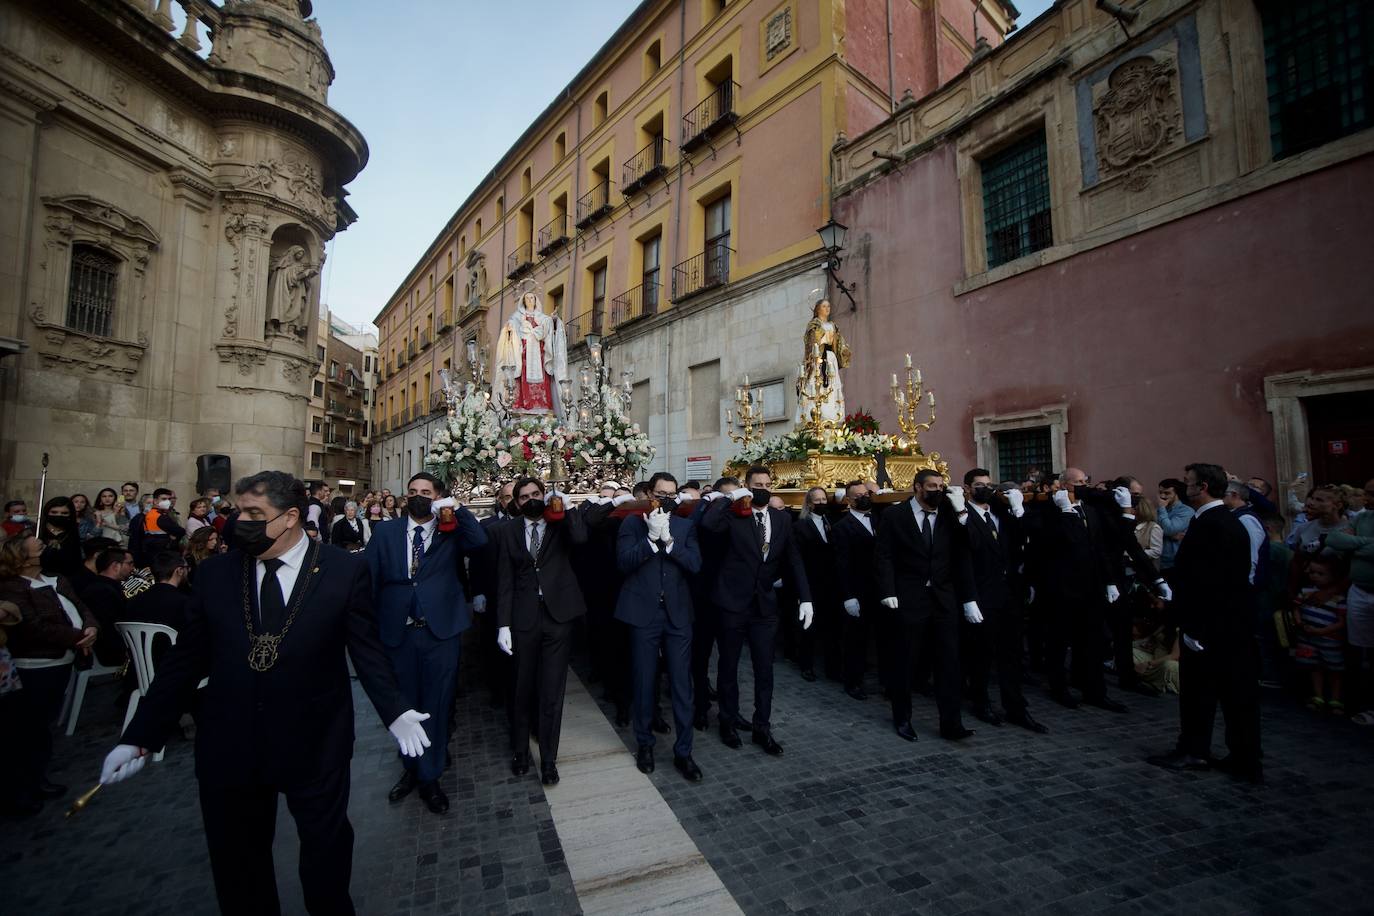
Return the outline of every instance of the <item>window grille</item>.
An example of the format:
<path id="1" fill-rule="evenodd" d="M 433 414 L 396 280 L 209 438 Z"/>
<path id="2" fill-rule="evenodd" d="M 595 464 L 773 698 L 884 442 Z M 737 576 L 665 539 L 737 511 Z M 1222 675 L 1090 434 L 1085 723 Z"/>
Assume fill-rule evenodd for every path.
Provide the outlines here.
<path id="1" fill-rule="evenodd" d="M 1052 239 L 1046 139 L 1042 130 L 985 159 L 981 164 L 988 266 L 993 267 L 1050 246 Z"/>
<path id="2" fill-rule="evenodd" d="M 1037 468 L 1047 474 L 1052 470 L 1051 429 L 1047 426 L 995 432 L 998 463 L 998 481 L 1023 482 L 1030 468 Z"/>
<path id="3" fill-rule="evenodd" d="M 75 245 L 72 252 L 70 284 L 66 323 L 68 327 L 85 333 L 107 337 L 112 336 L 113 317 L 116 299 L 119 260 L 93 246 Z"/>

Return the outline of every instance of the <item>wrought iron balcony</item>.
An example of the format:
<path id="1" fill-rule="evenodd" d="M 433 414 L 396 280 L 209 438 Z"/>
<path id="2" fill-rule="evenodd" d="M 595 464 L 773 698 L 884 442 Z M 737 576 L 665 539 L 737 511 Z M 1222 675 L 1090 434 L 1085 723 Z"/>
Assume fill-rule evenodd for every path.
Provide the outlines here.
<path id="1" fill-rule="evenodd" d="M 622 179 L 622 192 L 625 197 L 629 197 L 666 173 L 667 169 L 664 163 L 664 139 L 660 136 L 654 138 L 651 142 L 624 163 Z"/>
<path id="2" fill-rule="evenodd" d="M 420 349 L 422 350 L 428 348 L 431 344 L 430 334 L 427 330 L 421 333 L 420 342 Z"/>
<path id="3" fill-rule="evenodd" d="M 537 254 L 541 257 L 546 257 L 569 241 L 569 219 L 565 213 L 556 217 L 540 230 L 538 234 L 538 245 Z"/>
<path id="4" fill-rule="evenodd" d="M 678 301 L 707 290 L 721 286 L 729 281 L 730 266 L 736 252 L 727 246 L 718 244 L 709 247 L 703 252 L 673 267 L 672 288 L 672 300 Z"/>
<path id="5" fill-rule="evenodd" d="M 326 413 L 329 414 L 342 415 L 344 411 L 343 405 L 339 402 L 331 399 L 327 402 L 326 409 Z"/>
<path id="6" fill-rule="evenodd" d="M 452 308 L 445 308 L 441 313 L 438 322 L 438 332 L 443 333 L 452 328 L 454 324 L 454 314 Z"/>
<path id="7" fill-rule="evenodd" d="M 610 199 L 610 191 L 611 183 L 607 180 L 593 186 L 588 192 L 578 199 L 577 206 L 577 216 L 575 224 L 577 229 L 585 229 L 599 219 L 611 213 L 613 209 Z"/>
<path id="8" fill-rule="evenodd" d="M 731 80 L 717 86 L 705 99 L 683 117 L 683 124 L 681 148 L 684 152 L 692 152 L 707 144 L 713 135 L 738 120 L 735 104 L 740 86 Z"/>
<path id="9" fill-rule="evenodd" d="M 613 327 L 617 329 L 639 319 L 656 313 L 661 284 L 655 281 L 649 281 L 627 291 L 613 300 L 612 305 L 611 318 Z"/>
<path id="10" fill-rule="evenodd" d="M 530 242 L 527 241 L 516 246 L 514 250 L 507 256 L 507 279 L 514 280 L 533 268 L 533 262 L 531 251 L 532 247 Z"/>
<path id="11" fill-rule="evenodd" d="M 418 344 L 416 340 L 412 340 L 409 342 L 408 353 L 408 358 L 412 360 L 418 355 L 419 349 Z"/>
<path id="12" fill-rule="evenodd" d="M 600 333 L 600 328 L 596 326 L 599 322 L 593 320 L 598 317 L 590 310 L 589 310 L 567 319 L 565 323 L 565 332 L 569 344 L 574 345 L 582 342 L 589 333 Z"/>

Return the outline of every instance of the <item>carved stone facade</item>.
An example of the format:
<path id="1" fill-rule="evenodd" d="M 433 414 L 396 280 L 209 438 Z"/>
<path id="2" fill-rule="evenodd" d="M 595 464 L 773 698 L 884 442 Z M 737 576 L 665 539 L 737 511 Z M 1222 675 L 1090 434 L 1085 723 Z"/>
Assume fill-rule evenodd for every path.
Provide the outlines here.
<path id="1" fill-rule="evenodd" d="M 315 316 L 326 243 L 354 219 L 342 192 L 368 158 L 363 137 L 325 103 L 334 71 L 306 2 L 182 3 L 185 26 L 174 30 L 167 3 L 98 3 L 91 0 L 56 0 L 42 5 L 0 1 L 0 153 L 8 164 L 0 176 L 0 251 L 0 335 L 23 341 L 24 351 L 0 364 L 0 491 L 33 499 L 41 453 L 50 452 L 49 492 L 89 491 L 128 479 L 193 491 L 198 454 L 229 454 L 235 476 L 273 467 L 304 474 L 306 406 L 317 363 Z M 284 301 L 273 303 L 274 279 Z"/>

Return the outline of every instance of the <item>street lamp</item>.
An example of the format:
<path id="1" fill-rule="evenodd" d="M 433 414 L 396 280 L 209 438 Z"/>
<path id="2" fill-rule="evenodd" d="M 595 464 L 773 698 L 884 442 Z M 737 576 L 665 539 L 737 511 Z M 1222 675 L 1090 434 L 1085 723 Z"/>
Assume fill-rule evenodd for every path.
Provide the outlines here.
<path id="1" fill-rule="evenodd" d="M 817 231 L 827 255 L 824 266 L 828 277 L 850 302 L 852 311 L 857 311 L 857 305 L 852 295 L 855 284 L 846 285 L 836 272 L 843 263 L 839 253 L 844 250 L 847 237 L 848 227 L 836 221 L 833 216 Z"/>

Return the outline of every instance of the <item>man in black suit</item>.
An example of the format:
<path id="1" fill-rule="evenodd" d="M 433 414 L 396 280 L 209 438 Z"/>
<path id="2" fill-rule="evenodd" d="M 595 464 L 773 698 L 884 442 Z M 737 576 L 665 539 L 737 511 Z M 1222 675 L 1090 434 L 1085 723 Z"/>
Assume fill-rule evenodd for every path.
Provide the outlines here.
<path id="1" fill-rule="evenodd" d="M 188 622 L 159 667 L 153 683 L 115 749 L 105 759 L 100 782 L 115 783 L 141 770 L 150 752 L 162 747 L 200 680 L 208 676 L 197 724 L 196 766 L 204 824 L 219 905 L 225 913 L 280 914 L 271 848 L 279 794 L 285 794 L 300 837 L 300 876 L 307 910 L 313 914 L 353 914 L 350 890 L 353 833 L 347 814 L 354 729 L 352 694 L 344 651 L 346 646 L 362 684 L 404 754 L 418 757 L 428 742 L 421 724 L 427 715 L 405 708 L 376 627 L 367 565 L 346 553 L 307 538 L 303 532 L 307 502 L 303 482 L 283 471 L 265 471 L 237 481 L 239 512 L 235 549 L 200 564 Z"/>
<path id="2" fill-rule="evenodd" d="M 738 663 L 745 640 L 749 642 L 754 680 L 754 708 L 751 740 L 772 756 L 780 756 L 784 750 L 771 734 L 774 646 L 778 625 L 778 612 L 773 586 L 787 568 L 800 598 L 798 617 L 805 629 L 811 626 L 813 613 L 810 590 L 787 512 L 769 507 L 771 472 L 758 464 L 747 471 L 744 487 L 714 500 L 701 515 L 701 529 L 726 542 L 713 596 L 722 613 L 718 681 L 721 741 L 731 748 L 740 748 Z"/>
<path id="3" fill-rule="evenodd" d="M 632 514 L 620 524 L 617 542 L 617 566 L 624 577 L 614 617 L 630 627 L 632 644 L 633 697 L 632 718 L 637 745 L 636 764 L 642 773 L 653 772 L 655 739 L 651 726 L 656 704 L 657 673 L 660 650 L 666 663 L 677 736 L 673 749 L 674 767 L 691 782 L 701 781 L 703 773 L 692 758 L 692 687 L 690 675 L 693 609 L 688 577 L 699 572 L 701 563 L 694 519 L 677 514 L 677 485 L 674 476 L 666 472 L 657 472 L 649 480 L 651 496 L 660 506 L 646 515 Z"/>
<path id="4" fill-rule="evenodd" d="M 127 654 L 121 637 L 114 624 L 123 618 L 127 604 L 122 584 L 134 571 L 132 556 L 128 550 L 121 547 L 112 547 L 97 553 L 92 560 L 96 575 L 87 578 L 78 590 L 78 595 L 99 622 L 100 630 L 94 648 L 95 657 L 103 666 L 120 666 L 127 658 Z"/>
<path id="5" fill-rule="evenodd" d="M 830 509 L 829 491 L 822 487 L 812 487 L 806 492 L 804 507 L 796 527 L 798 546 L 806 573 L 816 616 L 816 625 L 797 634 L 797 660 L 804 680 L 815 681 L 814 660 L 816 645 L 819 641 L 826 678 L 837 681 L 841 680 L 841 636 L 839 616 L 843 614 L 838 593 L 836 555 Z"/>
<path id="6" fill-rule="evenodd" d="M 963 726 L 961 712 L 962 683 L 959 670 L 959 620 L 981 624 L 982 618 L 976 598 L 965 532 L 958 519 L 965 508 L 961 491 L 946 491 L 943 477 L 936 471 L 924 468 L 915 475 L 913 500 L 887 510 L 876 537 L 874 568 L 882 604 L 896 615 L 893 683 L 889 686 L 894 729 L 903 740 L 914 741 L 917 737 L 911 722 L 911 672 L 914 652 L 923 642 L 931 645 L 942 738 L 959 740 L 974 734 Z"/>
<path id="7" fill-rule="evenodd" d="M 694 707 L 694 728 L 704 731 L 708 727 L 710 703 L 717 696 L 709 680 L 710 658 L 720 639 L 721 611 L 714 599 L 714 591 L 728 542 L 721 538 L 699 539 L 698 544 L 702 559 L 701 572 L 689 580 L 695 614 L 693 624 L 692 671 Z M 713 492 L 728 495 L 740 488 L 740 482 L 734 476 L 724 476 L 715 481 Z M 699 525 L 702 516 L 711 503 L 704 498 L 694 506 L 693 522 Z"/>
<path id="8" fill-rule="evenodd" d="M 867 699 L 864 685 L 868 640 L 877 631 L 876 623 L 882 619 L 874 569 L 875 528 L 872 514 L 872 497 L 863 481 L 851 481 L 845 488 L 845 512 L 833 526 L 837 591 L 844 614 L 840 633 L 844 688 L 847 694 L 858 701 Z M 879 637 L 880 680 L 886 685 L 888 679 L 887 660 L 890 656 L 884 639 Z"/>
<path id="9" fill-rule="evenodd" d="M 964 516 L 978 605 L 984 620 L 978 624 L 965 623 L 960 636 L 975 716 L 992 725 L 1000 725 L 1001 719 L 992 707 L 988 690 L 989 675 L 995 661 L 1005 719 L 1039 734 L 1048 730 L 1030 716 L 1022 689 L 1023 580 L 1022 571 L 1026 558 L 1026 537 L 1020 520 L 1024 512 L 1022 493 L 1013 486 L 1000 492 L 992 484 L 989 470 L 974 467 L 963 476 L 969 507 Z"/>
<path id="10" fill-rule="evenodd" d="M 544 483 L 528 476 L 514 481 L 514 507 L 522 519 L 495 529 L 497 552 L 497 598 L 498 646 L 515 660 L 514 688 L 508 707 L 511 734 L 512 772 L 519 777 L 529 772 L 530 706 L 537 692 L 537 723 L 543 785 L 551 786 L 560 782 L 556 763 L 574 621 L 585 614 L 585 602 L 571 563 L 573 545 L 587 543 L 589 525 L 600 522 L 610 511 L 612 503 L 587 504 L 568 510 L 556 493 L 551 507 L 546 503 Z"/>
<path id="11" fill-rule="evenodd" d="M 1216 464 L 1194 463 L 1185 468 L 1186 497 L 1196 511 L 1177 553 L 1171 575 L 1174 592 L 1174 609 L 1181 644 L 1180 681 L 1185 685 L 1180 694 L 1180 735 L 1174 752 L 1149 758 L 1149 762 L 1173 770 L 1204 770 L 1214 766 L 1237 778 L 1262 783 L 1256 649 L 1253 632 L 1253 602 L 1249 579 L 1251 564 L 1250 539 L 1243 524 L 1222 504 L 1227 482 L 1224 470 Z M 1218 702 L 1224 715 L 1229 756 L 1217 762 L 1211 755 L 1213 725 Z"/>
<path id="12" fill-rule="evenodd" d="M 121 621 L 160 624 L 171 628 L 179 633 L 187 626 L 193 596 L 183 590 L 188 571 L 187 561 L 174 551 L 163 551 L 153 558 L 151 568 L 154 580 L 153 585 L 127 602 Z M 153 642 L 153 658 L 156 669 L 170 644 L 162 637 Z"/>
<path id="13" fill-rule="evenodd" d="M 478 615 L 479 645 L 478 652 L 492 708 L 504 705 L 511 675 L 509 660 L 496 644 L 497 625 L 495 613 L 486 613 L 496 594 L 496 562 L 495 527 L 512 521 L 513 483 L 508 482 L 498 490 L 492 514 L 480 520 L 480 524 L 487 537 L 487 543 L 470 552 L 468 559 L 469 582 L 472 593 L 471 607 Z"/>

